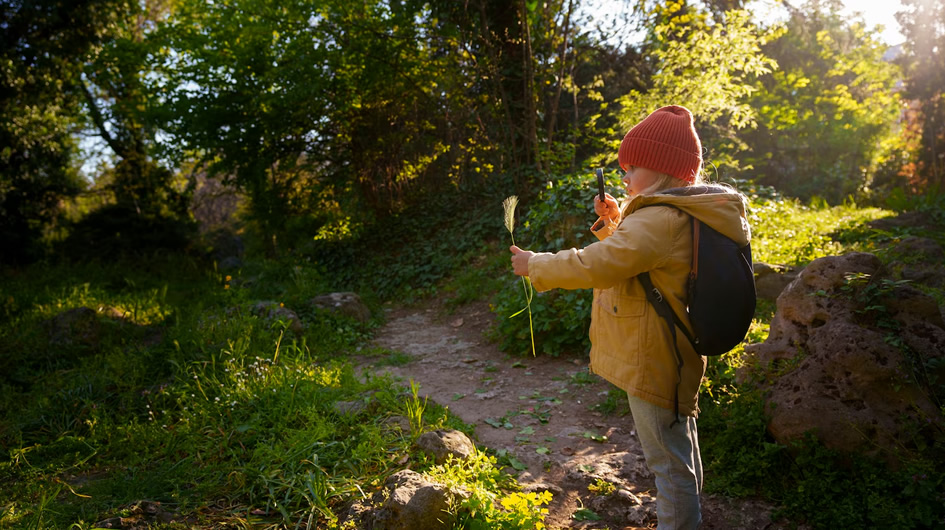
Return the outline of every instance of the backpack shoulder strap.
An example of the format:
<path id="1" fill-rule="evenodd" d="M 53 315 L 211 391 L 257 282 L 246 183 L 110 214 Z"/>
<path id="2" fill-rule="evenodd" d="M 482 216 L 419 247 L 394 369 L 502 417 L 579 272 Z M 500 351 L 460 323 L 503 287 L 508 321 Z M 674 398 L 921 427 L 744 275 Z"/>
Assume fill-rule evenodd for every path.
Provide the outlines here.
<path id="1" fill-rule="evenodd" d="M 687 283 L 687 300 L 691 300 L 696 279 L 698 275 L 699 237 L 701 222 L 697 219 L 674 205 L 661 203 L 655 203 L 643 207 L 661 206 L 675 209 L 683 213 L 689 217 L 691 222 L 692 240 L 692 256 L 689 276 Z M 668 326 L 673 329 L 673 324 L 678 327 L 689 342 L 695 347 L 698 341 L 693 332 L 691 332 L 687 326 L 660 294 L 659 298 L 670 316 L 673 322 L 667 321 Z M 648 284 L 644 283 L 648 299 L 654 307 L 659 305 L 654 298 L 650 298 L 650 291 L 660 292 L 653 285 L 649 277 L 648 273 L 645 273 Z M 644 281 L 641 274 L 641 282 Z"/>

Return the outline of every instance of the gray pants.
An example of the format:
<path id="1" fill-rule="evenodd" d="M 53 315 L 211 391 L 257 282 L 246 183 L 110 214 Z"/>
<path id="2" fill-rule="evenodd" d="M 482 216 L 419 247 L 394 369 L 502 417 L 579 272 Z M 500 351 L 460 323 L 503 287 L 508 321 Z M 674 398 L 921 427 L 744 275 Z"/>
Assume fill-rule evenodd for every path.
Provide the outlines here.
<path id="1" fill-rule="evenodd" d="M 702 488 L 703 475 L 695 418 L 682 416 L 676 425 L 669 427 L 675 418 L 673 411 L 655 405 L 633 396 L 628 396 L 635 427 L 644 452 L 647 465 L 656 478 L 658 530 L 685 530 L 698 528 L 701 523 L 700 495 Z"/>

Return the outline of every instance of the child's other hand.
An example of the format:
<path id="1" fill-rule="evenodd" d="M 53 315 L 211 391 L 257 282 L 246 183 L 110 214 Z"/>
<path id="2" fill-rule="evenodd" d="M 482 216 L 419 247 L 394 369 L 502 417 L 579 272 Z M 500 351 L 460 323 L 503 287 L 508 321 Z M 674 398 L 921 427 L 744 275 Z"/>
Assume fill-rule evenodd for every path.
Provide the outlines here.
<path id="1" fill-rule="evenodd" d="M 619 206 L 615 198 L 609 194 L 605 194 L 605 200 L 601 202 L 599 195 L 594 195 L 594 208 L 596 215 L 613 219 L 619 219 L 620 215 Z"/>
<path id="2" fill-rule="evenodd" d="M 521 276 L 528 276 L 528 262 L 531 256 L 534 255 L 534 252 L 522 250 L 519 247 L 512 245 L 509 250 L 514 254 L 511 258 L 514 274 Z"/>

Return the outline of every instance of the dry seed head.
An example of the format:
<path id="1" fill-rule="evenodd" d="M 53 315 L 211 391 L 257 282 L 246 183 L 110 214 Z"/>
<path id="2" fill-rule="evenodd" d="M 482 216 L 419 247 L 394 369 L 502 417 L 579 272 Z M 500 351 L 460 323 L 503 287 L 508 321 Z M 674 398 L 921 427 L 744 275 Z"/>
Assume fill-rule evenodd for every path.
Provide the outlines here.
<path id="1" fill-rule="evenodd" d="M 508 197 L 503 201 L 504 215 L 504 220 L 505 226 L 511 234 L 514 230 L 514 212 L 518 202 L 518 197 L 514 195 Z"/>

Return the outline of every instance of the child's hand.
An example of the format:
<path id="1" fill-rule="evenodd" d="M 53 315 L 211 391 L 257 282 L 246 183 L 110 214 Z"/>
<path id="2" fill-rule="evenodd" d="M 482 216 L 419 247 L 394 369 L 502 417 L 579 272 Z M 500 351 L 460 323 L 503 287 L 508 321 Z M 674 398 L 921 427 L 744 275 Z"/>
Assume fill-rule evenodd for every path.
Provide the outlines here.
<path id="1" fill-rule="evenodd" d="M 509 250 L 514 254 L 511 258 L 514 274 L 521 276 L 528 276 L 528 262 L 531 256 L 534 255 L 534 252 L 522 250 L 519 247 L 512 245 Z"/>
<path id="2" fill-rule="evenodd" d="M 596 214 L 601 217 L 607 217 L 615 220 L 619 220 L 620 216 L 619 206 L 615 198 L 609 194 L 605 194 L 605 200 L 601 202 L 599 195 L 594 195 L 594 209 Z"/>

